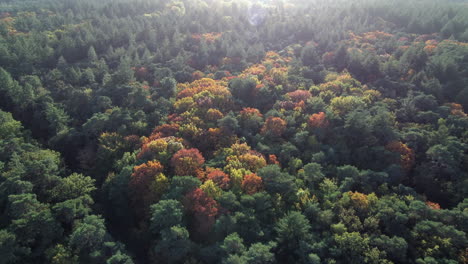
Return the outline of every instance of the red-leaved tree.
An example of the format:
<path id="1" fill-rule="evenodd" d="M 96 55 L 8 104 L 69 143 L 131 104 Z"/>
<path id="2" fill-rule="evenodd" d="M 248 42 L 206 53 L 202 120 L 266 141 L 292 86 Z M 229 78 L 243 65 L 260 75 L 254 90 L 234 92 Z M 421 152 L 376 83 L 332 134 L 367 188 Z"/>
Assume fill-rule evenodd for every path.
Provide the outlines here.
<path id="1" fill-rule="evenodd" d="M 156 176 L 163 171 L 163 166 L 159 162 L 155 161 L 151 161 L 134 167 L 129 184 L 130 194 L 130 198 L 133 206 L 135 210 L 138 215 L 143 216 L 151 204 L 155 202 L 157 194 L 151 191 L 152 184 L 155 180 Z"/>
<path id="2" fill-rule="evenodd" d="M 200 188 L 197 188 L 187 194 L 186 195 L 183 201 L 184 206 L 189 213 L 193 216 L 194 222 L 194 231 L 196 231 L 198 235 L 202 235 L 208 233 L 211 229 L 215 222 L 215 218 L 218 213 L 218 204 L 215 200 L 204 193 Z"/>
<path id="3" fill-rule="evenodd" d="M 229 188 L 230 184 L 230 179 L 228 175 L 221 170 L 217 169 L 213 169 L 215 170 L 210 171 L 207 176 L 207 180 L 212 180 L 216 185 L 225 190 Z"/>
<path id="4" fill-rule="evenodd" d="M 193 148 L 191 149 L 182 149 L 176 152 L 173 156 L 171 160 L 171 164 L 174 169 L 174 174 L 181 176 L 195 176 L 199 174 L 202 166 L 204 164 L 205 160 L 202 155 L 198 149 Z"/>
<path id="5" fill-rule="evenodd" d="M 306 100 L 313 96 L 312 95 L 309 91 L 303 90 L 298 90 L 288 93 L 287 94 L 288 97 L 294 102 L 306 101 L 308 101 Z"/>

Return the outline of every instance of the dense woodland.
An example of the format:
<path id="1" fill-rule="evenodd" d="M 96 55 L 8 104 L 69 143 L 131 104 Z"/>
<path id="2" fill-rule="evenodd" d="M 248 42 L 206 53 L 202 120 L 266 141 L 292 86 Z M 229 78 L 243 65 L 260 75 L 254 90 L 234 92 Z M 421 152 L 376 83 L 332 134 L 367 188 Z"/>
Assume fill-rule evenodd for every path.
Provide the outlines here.
<path id="1" fill-rule="evenodd" d="M 0 1 L 0 263 L 101 264 L 161 263 L 214 264 L 318 263 L 335 264 L 385 263 L 444 264 L 468 263 L 468 117 L 464 110 L 468 108 L 468 2 L 435 0 L 277 0 L 273 1 L 217 0 L 6 0 Z"/>

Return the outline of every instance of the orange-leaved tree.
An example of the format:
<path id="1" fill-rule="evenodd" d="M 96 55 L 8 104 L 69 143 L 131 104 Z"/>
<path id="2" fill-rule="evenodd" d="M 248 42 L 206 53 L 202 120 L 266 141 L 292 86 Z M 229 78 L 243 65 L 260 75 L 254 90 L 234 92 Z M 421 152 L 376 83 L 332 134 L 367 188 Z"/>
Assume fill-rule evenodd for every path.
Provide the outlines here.
<path id="1" fill-rule="evenodd" d="M 278 117 L 269 117 L 262 128 L 261 131 L 262 134 L 267 134 L 271 135 L 275 137 L 279 137 L 283 134 L 286 129 L 287 123 L 286 121 Z"/>
<path id="2" fill-rule="evenodd" d="M 400 155 L 400 163 L 401 167 L 405 169 L 406 171 L 410 171 L 414 165 L 415 161 L 415 155 L 414 151 L 405 144 L 401 142 L 397 141 L 393 141 L 386 145 L 386 149 L 392 152 L 399 153 Z"/>
<path id="3" fill-rule="evenodd" d="M 254 173 L 253 173 L 245 176 L 242 182 L 242 190 L 247 194 L 251 195 L 260 191 L 263 189 L 263 183 L 261 177 L 258 176 Z"/>
<path id="4" fill-rule="evenodd" d="M 319 112 L 321 113 L 312 114 L 309 118 L 307 123 L 310 128 L 324 128 L 328 127 L 329 123 L 327 119 L 326 118 L 326 114 L 323 112 Z"/>
<path id="5" fill-rule="evenodd" d="M 219 169 L 210 169 L 208 172 L 207 176 L 207 180 L 212 180 L 216 185 L 225 190 L 229 188 L 230 184 L 230 179 L 228 175 L 221 170 Z"/>
<path id="6" fill-rule="evenodd" d="M 135 209 L 137 215 L 141 216 L 145 215 L 150 205 L 157 201 L 160 196 L 164 190 L 164 188 L 160 189 L 160 193 L 154 190 L 155 184 L 163 185 L 167 184 L 167 179 L 163 174 L 162 176 L 163 166 L 157 161 L 151 161 L 134 167 L 129 183 L 130 194 L 130 198 L 132 205 Z"/>

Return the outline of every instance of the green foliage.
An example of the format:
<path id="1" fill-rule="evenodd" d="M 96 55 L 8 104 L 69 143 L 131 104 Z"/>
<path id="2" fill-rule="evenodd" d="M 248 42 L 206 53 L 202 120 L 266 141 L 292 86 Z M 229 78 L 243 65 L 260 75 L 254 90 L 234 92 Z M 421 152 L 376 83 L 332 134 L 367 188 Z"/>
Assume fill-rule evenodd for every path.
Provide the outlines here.
<path id="1" fill-rule="evenodd" d="M 10 0 L 0 3 L 0 263 L 235 263 L 467 263 L 468 127 L 468 31 L 467 6 L 461 1 L 374 0 L 288 1 L 146 1 L 130 0 L 30 1 Z M 137 174 L 150 163 L 158 173 Z"/>
<path id="2" fill-rule="evenodd" d="M 173 226 L 181 223 L 183 218 L 183 211 L 182 204 L 175 200 L 162 200 L 157 203 L 151 206 L 152 216 L 150 220 L 151 227 L 150 227 L 155 234 L 162 232 L 162 230 L 169 228 Z"/>
<path id="3" fill-rule="evenodd" d="M 67 177 L 62 179 L 59 185 L 58 185 L 51 191 L 53 199 L 61 201 L 79 198 L 85 196 L 89 197 L 91 193 L 96 190 L 95 184 L 95 180 L 90 177 L 75 173 Z"/>
<path id="4" fill-rule="evenodd" d="M 258 171 L 258 175 L 262 178 L 263 182 L 264 182 L 266 191 L 272 194 L 279 194 L 286 197 L 292 193 L 295 188 L 294 178 L 287 173 L 281 172 L 280 166 L 274 165 L 270 165 L 263 168 Z"/>
<path id="5" fill-rule="evenodd" d="M 306 164 L 303 168 L 303 172 L 302 170 L 301 175 L 302 176 L 306 184 L 312 188 L 316 187 L 323 179 L 325 176 L 322 171 L 322 167 L 320 164 L 316 163 L 308 163 L 310 164 Z"/>
<path id="6" fill-rule="evenodd" d="M 252 94 L 256 86 L 256 84 L 255 80 L 251 79 L 247 79 L 235 78 L 237 79 L 234 79 L 229 83 L 229 87 L 232 93 L 235 98 L 240 100 L 245 103 L 251 103 L 252 101 Z"/>
<path id="7" fill-rule="evenodd" d="M 192 243 L 189 238 L 189 234 L 185 227 L 178 226 L 173 226 L 167 229 L 166 229 L 161 232 L 161 241 L 155 246 L 154 250 L 156 254 L 160 254 L 168 263 L 177 263 L 184 258 L 191 252 L 192 248 Z"/>
<path id="8" fill-rule="evenodd" d="M 106 232 L 104 223 L 104 219 L 94 215 L 85 217 L 82 222 L 77 225 L 70 237 L 69 244 L 73 251 L 81 255 L 86 256 L 91 256 L 95 255 L 98 256 L 101 254 L 100 250 L 105 240 Z"/>
<path id="9" fill-rule="evenodd" d="M 33 258 L 41 255 L 52 243 L 56 239 L 61 237 L 63 231 L 59 224 L 54 219 L 50 209 L 47 205 L 39 202 L 34 194 L 22 194 L 18 195 L 9 195 L 9 215 L 11 218 L 11 223 L 10 228 L 16 235 L 17 243 L 22 247 L 28 248 L 30 252 L 29 256 Z"/>
<path id="10" fill-rule="evenodd" d="M 0 135 L 1 135 L 0 139 L 4 140 L 10 138 L 20 136 L 21 131 L 22 129 L 21 123 L 13 119 L 12 115 L 11 114 L 6 112 L 0 111 Z"/>
<path id="11" fill-rule="evenodd" d="M 232 233 L 225 238 L 222 245 L 221 244 L 221 249 L 228 255 L 238 254 L 240 255 L 244 253 L 245 249 L 245 247 L 243 243 L 243 239 L 236 233 Z"/>

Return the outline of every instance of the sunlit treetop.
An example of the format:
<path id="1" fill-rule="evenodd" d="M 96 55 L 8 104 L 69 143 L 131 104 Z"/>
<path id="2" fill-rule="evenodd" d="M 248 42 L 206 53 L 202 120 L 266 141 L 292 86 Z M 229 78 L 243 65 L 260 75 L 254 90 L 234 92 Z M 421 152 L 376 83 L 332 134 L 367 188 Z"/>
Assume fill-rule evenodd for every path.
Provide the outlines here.
<path id="1" fill-rule="evenodd" d="M 218 82 L 212 79 L 207 78 L 203 78 L 190 83 L 188 86 L 178 93 L 177 98 L 180 99 L 187 97 L 193 97 L 193 96 L 205 91 L 210 93 L 211 95 L 216 96 L 225 97 L 230 95 L 230 94 L 229 90 Z"/>

